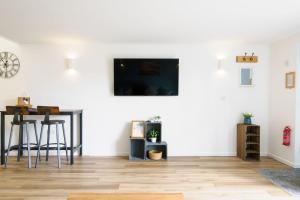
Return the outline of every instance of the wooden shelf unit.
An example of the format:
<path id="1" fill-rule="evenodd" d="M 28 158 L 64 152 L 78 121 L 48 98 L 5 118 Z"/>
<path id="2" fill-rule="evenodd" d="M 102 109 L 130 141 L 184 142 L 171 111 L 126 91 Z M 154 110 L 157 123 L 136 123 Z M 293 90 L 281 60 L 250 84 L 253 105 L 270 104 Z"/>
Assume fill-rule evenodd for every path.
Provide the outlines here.
<path id="1" fill-rule="evenodd" d="M 237 127 L 237 156 L 242 159 L 245 160 L 260 160 L 260 126 L 258 125 L 254 125 L 238 124 Z"/>
<path id="2" fill-rule="evenodd" d="M 129 156 L 129 160 L 150 160 L 148 154 L 149 150 L 157 150 L 162 151 L 162 160 L 167 160 L 168 158 L 167 147 L 167 143 L 163 141 L 161 136 L 162 136 L 161 132 L 162 128 L 161 129 L 162 125 L 160 122 L 150 122 L 146 121 L 145 124 L 145 131 L 144 138 L 129 138 L 129 145 L 130 149 Z M 159 132 L 156 143 L 152 143 L 148 137 L 148 132 L 153 129 L 158 131 Z"/>

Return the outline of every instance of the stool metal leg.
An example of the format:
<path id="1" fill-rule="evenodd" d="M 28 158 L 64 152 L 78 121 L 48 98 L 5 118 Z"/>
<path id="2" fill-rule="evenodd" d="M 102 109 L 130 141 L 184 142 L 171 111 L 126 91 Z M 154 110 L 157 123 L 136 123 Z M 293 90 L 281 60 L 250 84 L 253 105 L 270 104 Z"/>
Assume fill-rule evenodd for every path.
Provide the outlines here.
<path id="1" fill-rule="evenodd" d="M 62 125 L 63 133 L 65 148 L 66 148 L 65 152 L 66 150 L 66 155 L 67 161 L 69 161 L 68 156 L 68 151 L 67 146 L 68 148 L 67 144 L 65 132 L 65 128 L 63 123 Z"/>
<path id="2" fill-rule="evenodd" d="M 60 146 L 59 135 L 58 124 L 56 124 L 56 130 L 57 144 L 57 154 L 58 164 L 58 168 L 60 168 L 61 161 L 60 160 Z"/>
<path id="3" fill-rule="evenodd" d="M 5 169 L 7 166 L 8 158 L 10 150 L 11 145 L 11 141 L 13 132 L 13 129 L 14 125 L 12 124 L 10 132 L 9 141 L 8 145 L 8 149 L 5 162 Z"/>
<path id="4" fill-rule="evenodd" d="M 24 126 L 22 125 L 24 124 L 20 124 L 19 129 L 19 137 L 18 150 L 17 161 L 19 162 L 20 161 L 21 149 L 22 148 L 23 148 L 22 143 L 23 137 L 22 139 L 23 135 L 22 131 L 24 131 L 24 129 L 20 127 Z"/>
<path id="5" fill-rule="evenodd" d="M 34 128 L 36 140 L 36 145 L 38 145 L 38 140 L 39 142 L 38 137 L 37 130 L 36 123 L 34 123 Z"/>
<path id="6" fill-rule="evenodd" d="M 31 168 L 31 160 L 30 149 L 31 145 L 30 147 L 30 141 L 28 129 L 28 124 L 27 122 L 25 126 L 26 130 L 27 142 L 28 158 L 28 168 Z"/>
<path id="7" fill-rule="evenodd" d="M 50 133 L 50 125 L 48 125 L 47 138 L 47 144 L 46 157 L 46 161 L 48 161 L 49 153 L 49 147 Z"/>
<path id="8" fill-rule="evenodd" d="M 35 165 L 35 169 L 37 166 L 38 158 L 40 162 L 41 161 L 40 154 L 40 148 L 42 139 L 43 129 L 44 125 L 42 124 L 41 128 L 40 137 L 38 144 L 38 148 L 36 160 Z"/>

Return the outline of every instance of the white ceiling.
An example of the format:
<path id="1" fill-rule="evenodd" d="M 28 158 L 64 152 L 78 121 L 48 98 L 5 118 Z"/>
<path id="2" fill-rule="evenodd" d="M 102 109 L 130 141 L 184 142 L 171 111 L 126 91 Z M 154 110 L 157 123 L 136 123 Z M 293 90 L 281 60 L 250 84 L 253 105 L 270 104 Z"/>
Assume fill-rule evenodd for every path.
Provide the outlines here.
<path id="1" fill-rule="evenodd" d="M 300 32 L 300 0 L 0 0 L 0 35 L 20 43 L 92 43 L 96 42 L 113 43 L 192 43 L 210 41 L 236 41 L 245 42 L 268 43 L 291 35 Z"/>

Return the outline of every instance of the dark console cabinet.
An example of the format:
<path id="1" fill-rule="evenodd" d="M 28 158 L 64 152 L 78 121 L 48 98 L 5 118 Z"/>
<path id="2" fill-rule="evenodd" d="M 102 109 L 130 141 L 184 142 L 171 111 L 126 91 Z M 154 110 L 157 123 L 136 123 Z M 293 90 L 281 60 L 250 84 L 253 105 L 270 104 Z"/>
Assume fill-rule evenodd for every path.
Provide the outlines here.
<path id="1" fill-rule="evenodd" d="M 168 156 L 167 143 L 163 141 L 162 140 L 162 124 L 157 122 L 153 123 L 154 122 L 145 122 L 145 137 L 143 138 L 129 138 L 129 145 L 130 149 L 129 156 L 129 160 L 150 160 L 148 156 L 148 151 L 153 150 L 157 150 L 162 151 L 162 158 L 163 160 L 167 160 Z M 159 133 L 156 143 L 152 143 L 148 137 L 147 136 L 149 131 L 154 129 L 158 131 Z"/>

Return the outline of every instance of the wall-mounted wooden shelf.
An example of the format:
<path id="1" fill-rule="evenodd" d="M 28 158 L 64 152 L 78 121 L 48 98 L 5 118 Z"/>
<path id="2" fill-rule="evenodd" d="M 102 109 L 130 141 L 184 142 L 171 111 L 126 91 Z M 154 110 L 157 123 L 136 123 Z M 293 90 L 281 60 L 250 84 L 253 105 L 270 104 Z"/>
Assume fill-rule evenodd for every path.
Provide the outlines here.
<path id="1" fill-rule="evenodd" d="M 258 57 L 256 56 L 236 56 L 236 62 L 239 63 L 257 63 L 258 61 Z"/>

